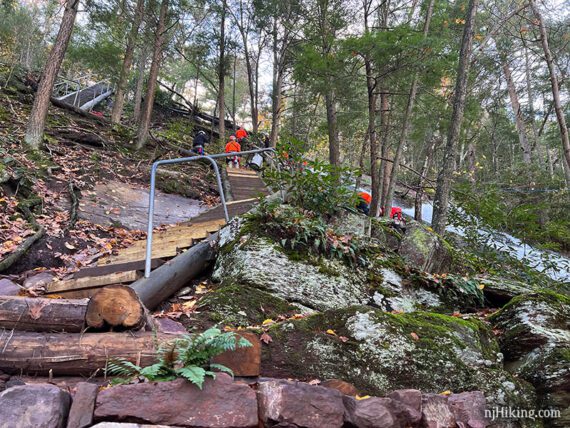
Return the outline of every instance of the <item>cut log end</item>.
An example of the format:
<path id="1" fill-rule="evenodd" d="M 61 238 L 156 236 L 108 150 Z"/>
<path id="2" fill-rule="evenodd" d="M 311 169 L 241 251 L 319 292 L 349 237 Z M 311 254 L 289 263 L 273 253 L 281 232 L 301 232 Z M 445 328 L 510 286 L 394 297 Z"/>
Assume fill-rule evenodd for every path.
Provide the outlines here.
<path id="1" fill-rule="evenodd" d="M 134 290 L 129 287 L 121 285 L 112 285 L 101 289 L 91 298 L 88 305 L 85 319 L 88 326 L 99 329 L 106 326 L 115 327 L 134 328 L 143 327 L 146 318 L 144 308 L 137 295 Z"/>

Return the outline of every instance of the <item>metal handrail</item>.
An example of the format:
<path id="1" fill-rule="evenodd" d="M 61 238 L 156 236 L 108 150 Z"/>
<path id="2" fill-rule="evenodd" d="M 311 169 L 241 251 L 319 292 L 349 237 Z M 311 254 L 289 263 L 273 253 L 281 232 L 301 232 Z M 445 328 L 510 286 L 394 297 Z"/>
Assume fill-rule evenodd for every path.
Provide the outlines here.
<path id="1" fill-rule="evenodd" d="M 226 222 L 230 221 L 219 169 L 218 165 L 214 159 L 235 156 L 239 156 L 258 153 L 269 152 L 275 153 L 275 148 L 265 148 L 240 152 L 224 153 L 209 155 L 200 155 L 188 157 L 164 160 L 160 160 L 153 163 L 151 170 L 151 175 L 149 201 L 146 250 L 145 261 L 145 278 L 149 278 L 151 270 L 152 251 L 153 229 L 153 220 L 155 200 L 156 173 L 159 166 L 164 165 L 176 164 L 194 161 L 204 159 L 208 160 L 212 165 L 216 174 L 218 188 Z"/>

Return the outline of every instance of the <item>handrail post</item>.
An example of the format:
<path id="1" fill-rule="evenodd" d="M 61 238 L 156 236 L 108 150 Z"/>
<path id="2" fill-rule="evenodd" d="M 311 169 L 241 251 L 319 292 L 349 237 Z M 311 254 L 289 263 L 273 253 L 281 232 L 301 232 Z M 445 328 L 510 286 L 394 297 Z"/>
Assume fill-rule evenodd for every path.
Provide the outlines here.
<path id="1" fill-rule="evenodd" d="M 219 153 L 221 154 L 192 156 L 184 158 L 161 160 L 154 162 L 151 168 L 151 176 L 149 198 L 147 233 L 145 255 L 145 268 L 144 277 L 148 278 L 151 272 L 152 254 L 153 228 L 153 221 L 155 201 L 156 173 L 159 166 L 164 165 L 182 163 L 202 159 L 206 159 L 211 163 L 216 174 L 218 188 L 226 222 L 230 221 L 220 173 L 218 165 L 214 159 L 227 157 L 236 155 L 231 153 Z M 270 152 L 276 153 L 274 148 L 267 148 L 241 152 L 242 156 L 244 154 Z"/>
<path id="2" fill-rule="evenodd" d="M 154 207 L 155 185 L 156 179 L 156 171 L 159 165 L 159 162 L 155 162 L 152 166 L 151 171 L 151 179 L 149 197 L 148 219 L 147 232 L 146 252 L 145 265 L 145 272 L 144 276 L 147 278 L 149 277 L 151 269 L 152 253 L 153 223 Z"/>

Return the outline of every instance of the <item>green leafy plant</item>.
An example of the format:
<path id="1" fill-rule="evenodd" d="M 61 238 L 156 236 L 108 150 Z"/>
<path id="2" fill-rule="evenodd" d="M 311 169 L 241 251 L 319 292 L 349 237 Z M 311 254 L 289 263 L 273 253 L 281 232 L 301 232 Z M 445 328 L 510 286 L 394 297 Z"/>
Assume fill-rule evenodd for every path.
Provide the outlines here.
<path id="1" fill-rule="evenodd" d="M 107 371 L 111 374 L 119 376 L 114 383 L 127 383 L 136 378 L 142 378 L 152 381 L 169 381 L 178 378 L 184 378 L 197 386 L 201 389 L 207 376 L 215 377 L 216 373 L 212 370 L 225 372 L 233 376 L 233 372 L 228 368 L 220 364 L 210 363 L 213 357 L 229 350 L 253 346 L 250 342 L 232 332 L 223 332 L 216 328 L 210 328 L 202 333 L 186 335 L 161 345 L 158 352 L 159 362 L 143 368 L 124 359 L 116 359 L 109 362 Z"/>
<path id="2" fill-rule="evenodd" d="M 285 205 L 280 205 L 278 201 L 270 202 L 262 198 L 257 210 L 250 214 L 246 215 L 247 219 L 259 225 L 260 229 L 275 241 L 280 243 L 284 249 L 315 254 L 345 260 L 352 264 L 357 262 L 360 251 L 359 240 L 351 235 L 338 235 L 323 218 L 314 212 L 297 207 Z"/>
<path id="3" fill-rule="evenodd" d="M 356 207 L 358 199 L 355 189 L 350 186 L 350 177 L 356 176 L 357 172 L 349 168 L 337 167 L 326 162 L 306 160 L 302 156 L 302 143 L 294 140 L 280 145 L 277 149 L 278 160 L 280 168 L 266 173 L 265 177 L 269 185 L 288 190 L 290 204 L 326 217 L 332 217 L 342 209 Z"/>

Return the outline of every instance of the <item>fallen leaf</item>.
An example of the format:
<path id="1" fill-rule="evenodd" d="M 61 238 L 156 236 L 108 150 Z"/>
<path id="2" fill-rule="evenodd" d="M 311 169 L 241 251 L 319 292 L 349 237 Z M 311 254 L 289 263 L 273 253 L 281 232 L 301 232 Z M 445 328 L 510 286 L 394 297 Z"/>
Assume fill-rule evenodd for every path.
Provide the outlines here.
<path id="1" fill-rule="evenodd" d="M 343 336 L 339 336 L 339 340 L 341 340 L 341 342 L 346 343 L 349 339 L 347 337 Z"/>
<path id="2" fill-rule="evenodd" d="M 337 336 L 336 332 L 334 330 L 330 329 L 329 328 L 326 332 L 327 334 Z"/>
<path id="3" fill-rule="evenodd" d="M 68 250 L 73 250 L 77 248 L 71 244 L 67 242 L 64 243 L 64 244 L 66 248 L 70 249 Z"/>
<path id="4" fill-rule="evenodd" d="M 270 325 L 275 323 L 275 321 L 271 319 L 265 319 L 262 323 L 262 325 Z"/>
<path id="5" fill-rule="evenodd" d="M 485 287 L 485 285 L 483 284 L 479 284 L 478 288 L 481 290 L 483 290 Z"/>
<path id="6" fill-rule="evenodd" d="M 453 393 L 449 390 L 447 390 L 442 392 L 441 391 L 440 395 L 448 396 L 452 394 Z"/>
<path id="7" fill-rule="evenodd" d="M 265 332 L 260 336 L 260 341 L 265 342 L 263 343 L 268 344 L 272 342 L 273 340 L 271 336 Z"/>
<path id="8" fill-rule="evenodd" d="M 314 379 L 307 382 L 311 385 L 318 385 L 322 382 L 318 379 Z"/>
<path id="9" fill-rule="evenodd" d="M 370 398 L 370 396 L 368 395 L 361 396 L 357 394 L 355 397 L 356 400 L 365 400 Z"/>
<path id="10" fill-rule="evenodd" d="M 414 332 L 411 332 L 410 334 L 412 338 L 416 341 L 418 341 L 420 339 L 418 335 Z"/>
<path id="11" fill-rule="evenodd" d="M 35 302 L 30 305 L 29 306 L 29 314 L 30 318 L 34 320 L 38 320 L 41 316 L 41 312 L 43 308 L 48 304 L 46 303 L 37 303 Z"/>

